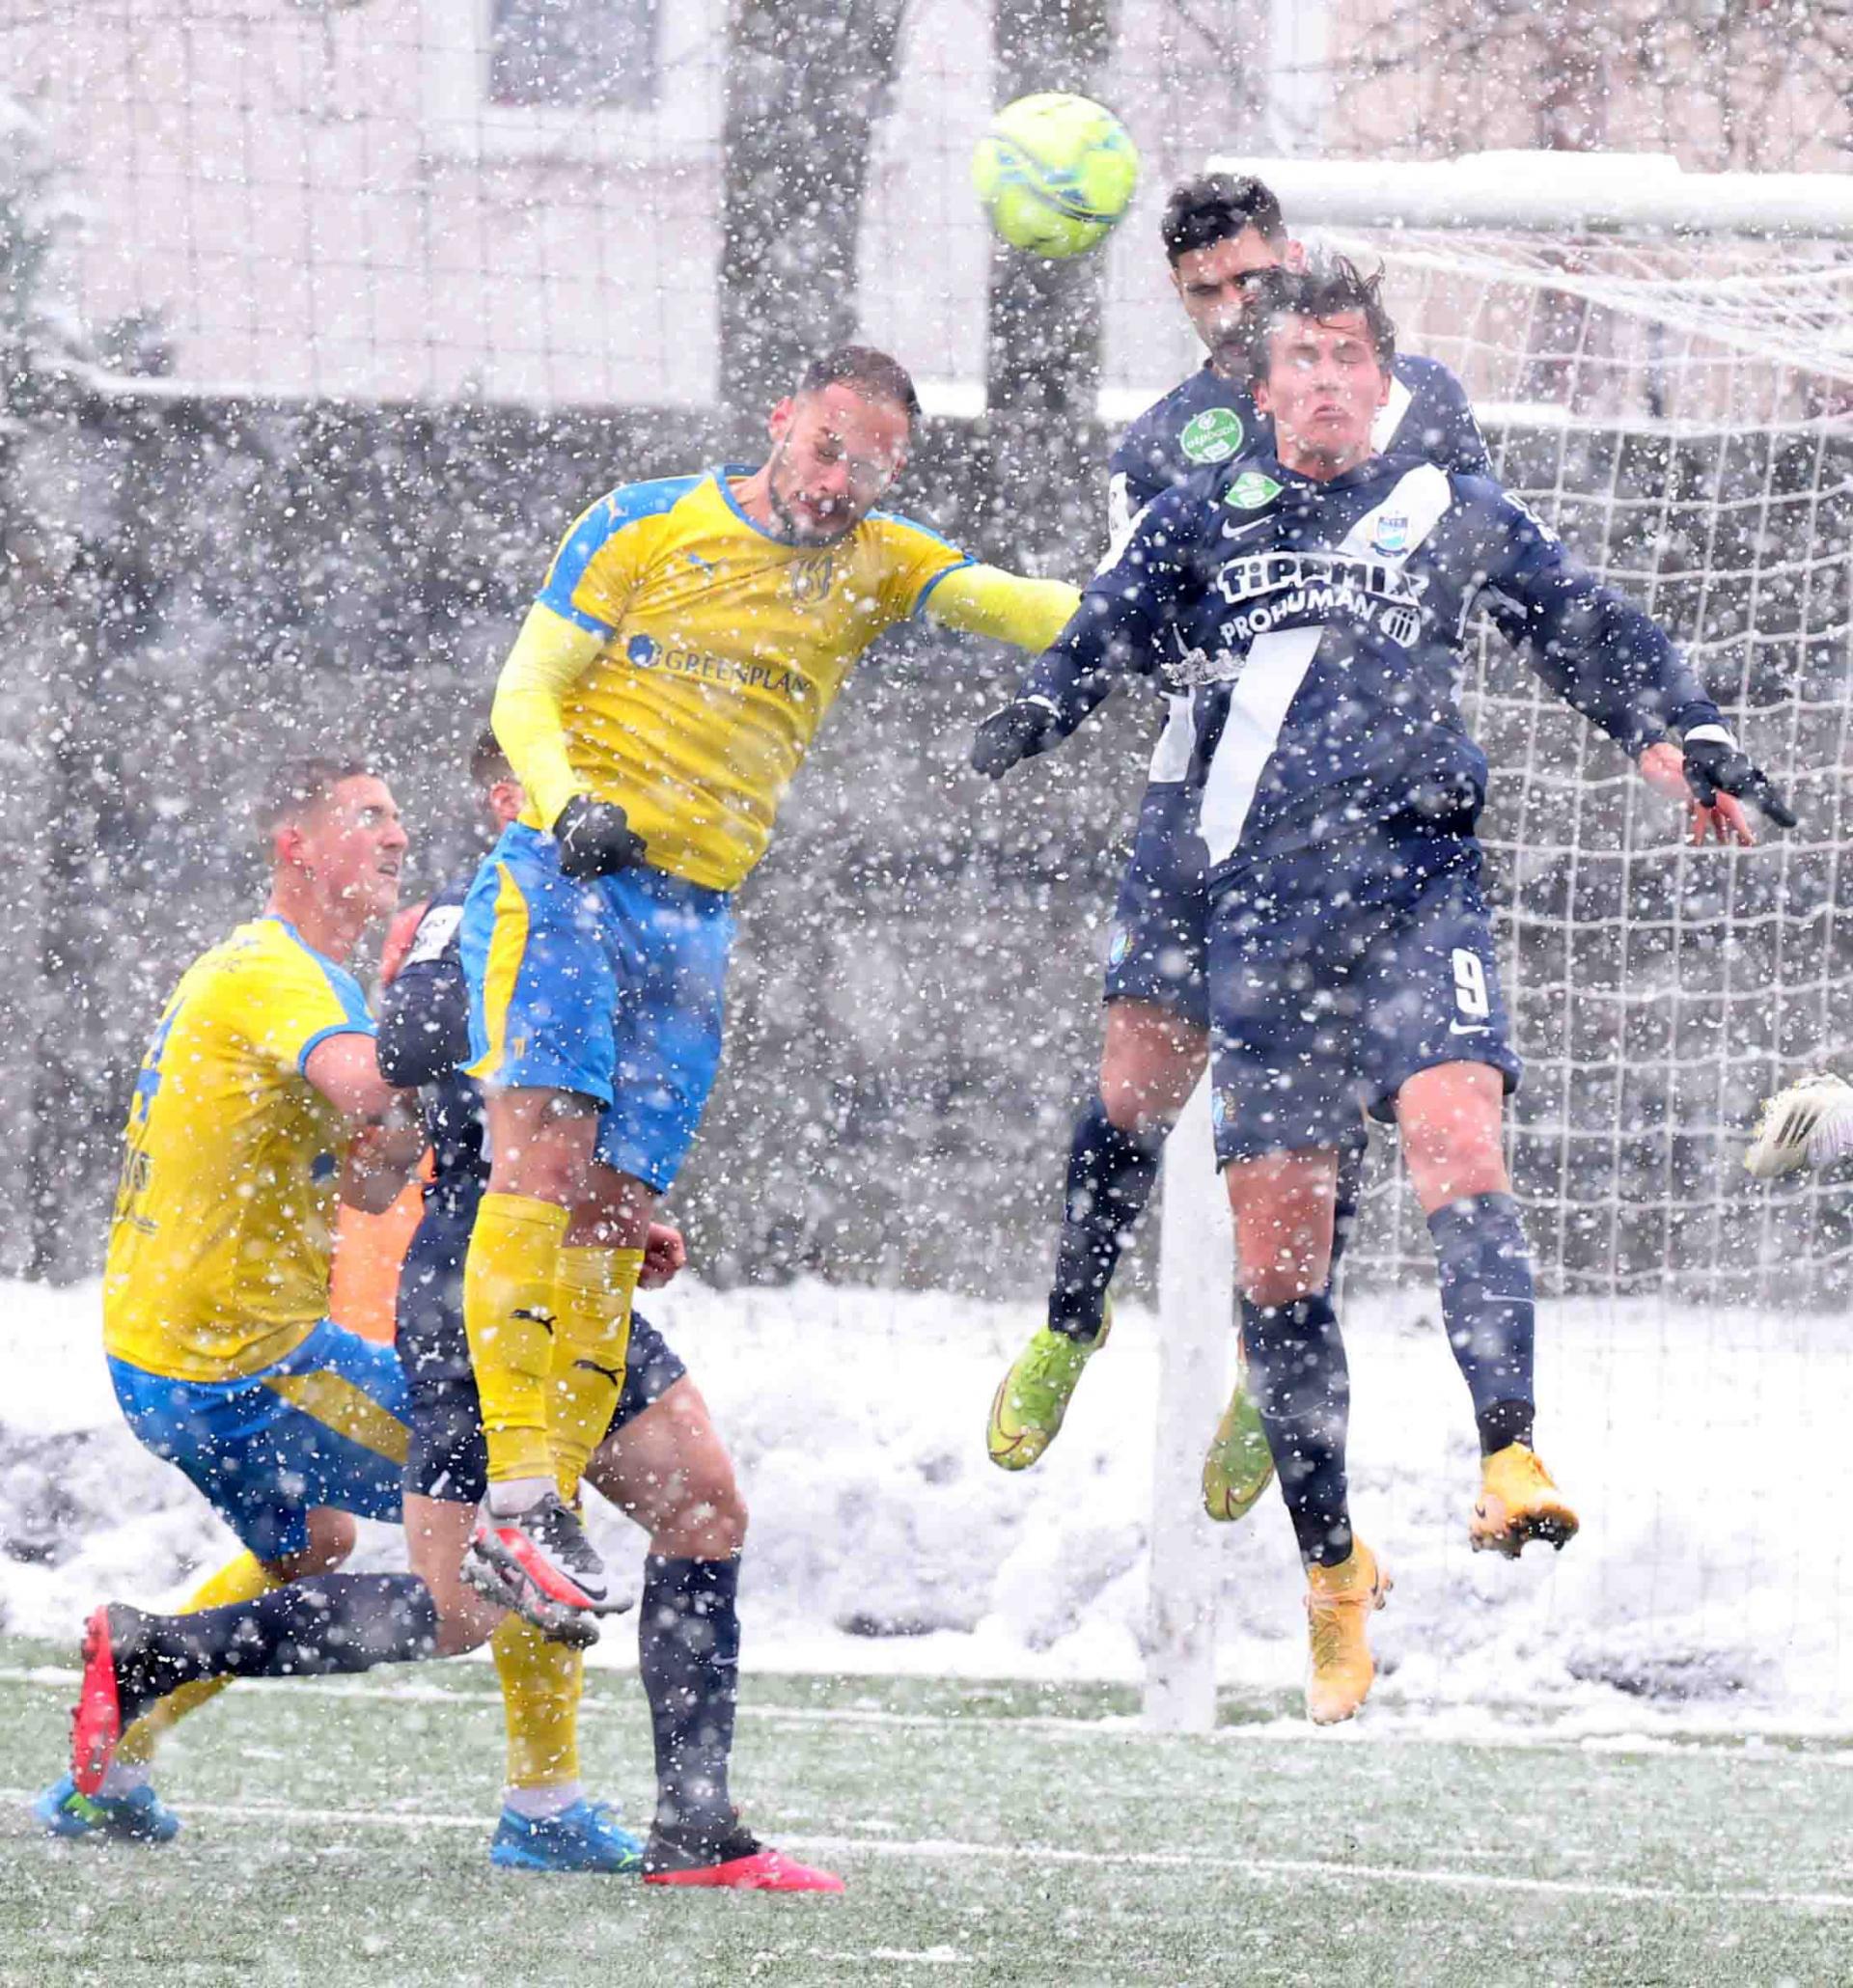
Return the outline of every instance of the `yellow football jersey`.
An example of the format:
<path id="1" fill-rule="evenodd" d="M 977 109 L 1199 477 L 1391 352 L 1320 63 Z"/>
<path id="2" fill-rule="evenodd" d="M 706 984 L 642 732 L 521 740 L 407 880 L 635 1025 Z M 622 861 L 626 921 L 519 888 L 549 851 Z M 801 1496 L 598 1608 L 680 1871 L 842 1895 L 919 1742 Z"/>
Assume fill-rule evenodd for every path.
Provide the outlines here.
<path id="1" fill-rule="evenodd" d="M 165 1377 L 210 1383 L 240 1378 L 282 1359 L 327 1312 L 332 1231 L 346 1140 L 341 1116 L 300 1073 L 311 1051 L 331 1034 L 375 1032 L 362 990 L 351 975 L 309 948 L 286 921 L 267 916 L 240 926 L 188 968 L 167 1006 L 143 1063 L 125 1131 L 125 1149 L 110 1235 L 103 1293 L 106 1351 L 112 1356 Z"/>
<path id="2" fill-rule="evenodd" d="M 595 796 L 622 803 L 653 866 L 712 889 L 733 890 L 764 853 L 783 793 L 854 663 L 882 631 L 909 618 L 944 575 L 971 562 L 924 527 L 893 514 L 873 511 L 841 540 L 827 547 L 793 546 L 768 536 L 741 512 L 722 473 L 709 474 L 622 486 L 598 501 L 576 521 L 553 559 L 539 603 L 604 643 L 594 663 L 564 695 L 560 709 L 568 759 Z M 536 807 L 530 824 L 550 828 Z"/>

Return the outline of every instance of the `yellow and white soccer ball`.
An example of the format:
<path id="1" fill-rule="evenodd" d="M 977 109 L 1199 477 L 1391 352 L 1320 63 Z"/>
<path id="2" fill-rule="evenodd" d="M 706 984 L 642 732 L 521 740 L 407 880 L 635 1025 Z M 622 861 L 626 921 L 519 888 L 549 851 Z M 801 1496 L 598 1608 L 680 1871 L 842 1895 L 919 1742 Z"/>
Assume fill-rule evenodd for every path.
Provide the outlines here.
<path id="1" fill-rule="evenodd" d="M 1062 93 L 1039 93 L 1017 99 L 1000 111 L 973 155 L 972 181 L 994 233 L 1007 243 L 1049 259 L 1076 257 L 1096 246 L 1125 212 L 1136 186 L 1140 160 L 1127 131 L 1113 112 L 1087 97 Z"/>

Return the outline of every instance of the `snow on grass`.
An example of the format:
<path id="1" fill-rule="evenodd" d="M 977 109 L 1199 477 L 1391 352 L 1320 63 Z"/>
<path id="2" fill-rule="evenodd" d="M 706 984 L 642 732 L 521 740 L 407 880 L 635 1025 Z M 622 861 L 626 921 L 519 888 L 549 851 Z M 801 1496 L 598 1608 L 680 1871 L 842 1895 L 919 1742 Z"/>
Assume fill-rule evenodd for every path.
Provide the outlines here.
<path id="1" fill-rule="evenodd" d="M 1584 1534 L 1560 1558 L 1535 1547 L 1517 1564 L 1470 1554 L 1464 1529 L 1478 1476 L 1471 1417 L 1427 1292 L 1352 1293 L 1346 1307 L 1353 1379 L 1352 1476 L 1355 1521 L 1397 1581 L 1373 1634 L 1382 1668 L 1373 1722 L 1469 1736 L 1516 1714 L 1577 1734 L 1680 1729 L 1844 1731 L 1853 1692 L 1853 1560 L 1837 1520 L 1845 1432 L 1853 1426 L 1853 1339 L 1839 1320 L 1583 1303 L 1544 1307 L 1540 1327 L 1540 1449 L 1584 1515 Z M 744 1592 L 748 1663 L 761 1669 L 957 1676 L 1136 1679 L 1145 1619 L 1156 1325 L 1131 1308 L 1085 1379 L 1061 1440 L 1034 1472 L 1009 1477 L 984 1459 L 983 1418 L 1001 1367 L 1036 1322 L 1033 1307 L 813 1284 L 719 1293 L 686 1280 L 650 1306 L 697 1376 L 736 1456 L 753 1516 Z M 228 1537 L 188 1484 L 134 1444 L 116 1413 L 97 1341 L 96 1292 L 0 1284 L 0 1629 L 67 1638 L 98 1597 L 169 1598 L 230 1551 Z M 1293 1711 L 1305 1654 L 1300 1576 L 1279 1500 L 1270 1495 L 1243 1526 L 1199 1529 L 1220 1564 L 1222 1682 Z M 620 1569 L 637 1566 L 636 1535 L 601 1510 L 594 1526 Z M 1196 1424 L 1167 1436 L 1196 1452 L 1221 1406 L 1207 1399 Z M 597 1654 L 620 1667 L 635 1659 L 628 1628 L 618 1626 Z M 372 1528 L 367 1561 L 390 1562 L 397 1536 Z"/>

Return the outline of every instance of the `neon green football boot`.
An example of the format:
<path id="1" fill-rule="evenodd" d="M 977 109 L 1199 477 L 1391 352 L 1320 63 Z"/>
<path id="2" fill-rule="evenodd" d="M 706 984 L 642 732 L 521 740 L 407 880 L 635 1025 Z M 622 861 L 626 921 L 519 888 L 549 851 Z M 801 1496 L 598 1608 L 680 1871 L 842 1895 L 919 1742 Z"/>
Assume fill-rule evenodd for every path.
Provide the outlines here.
<path id="1" fill-rule="evenodd" d="M 1038 1329 L 1002 1380 L 991 1406 L 986 1435 L 989 1459 L 1001 1469 L 1017 1472 L 1034 1466 L 1059 1433 L 1080 1374 L 1092 1354 L 1107 1342 L 1112 1323 L 1111 1299 L 1104 1302 L 1101 1328 L 1092 1342 L 1083 1342 L 1044 1326 Z"/>
<path id="2" fill-rule="evenodd" d="M 1202 1481 L 1204 1507 L 1209 1517 L 1218 1522 L 1233 1522 L 1245 1516 L 1274 1477 L 1274 1464 L 1261 1419 L 1247 1388 L 1247 1369 L 1238 1339 L 1238 1361 L 1235 1386 L 1204 1459 Z"/>

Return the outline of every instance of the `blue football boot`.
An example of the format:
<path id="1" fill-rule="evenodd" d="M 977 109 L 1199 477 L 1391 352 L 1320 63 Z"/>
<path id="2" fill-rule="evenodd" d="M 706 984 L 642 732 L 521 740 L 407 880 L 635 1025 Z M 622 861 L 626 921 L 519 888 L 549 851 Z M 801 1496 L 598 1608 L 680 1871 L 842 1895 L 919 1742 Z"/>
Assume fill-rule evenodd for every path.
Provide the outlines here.
<path id="1" fill-rule="evenodd" d="M 79 1792 L 69 1773 L 34 1801 L 31 1810 L 51 1836 L 69 1840 L 90 1837 L 152 1844 L 171 1842 L 180 1830 L 180 1821 L 146 1783 L 124 1797 L 86 1796 Z"/>
<path id="2" fill-rule="evenodd" d="M 641 1839 L 621 1827 L 608 1806 L 582 1798 L 555 1816 L 537 1819 L 525 1817 L 509 1809 L 504 1809 L 490 1848 L 490 1861 L 499 1866 L 529 1870 L 635 1874 L 642 1870 L 644 1846 Z"/>

